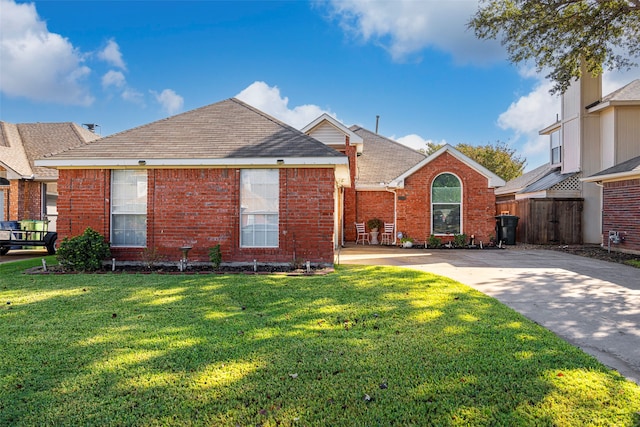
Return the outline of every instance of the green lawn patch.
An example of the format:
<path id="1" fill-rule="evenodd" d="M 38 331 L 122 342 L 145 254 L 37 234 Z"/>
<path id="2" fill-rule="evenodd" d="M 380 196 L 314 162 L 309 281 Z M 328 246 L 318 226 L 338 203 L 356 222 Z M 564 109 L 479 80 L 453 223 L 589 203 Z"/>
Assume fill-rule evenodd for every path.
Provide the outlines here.
<path id="1" fill-rule="evenodd" d="M 281 275 L 163 275 L 151 274 L 25 275 L 23 271 L 40 260 L 0 265 L 0 425 L 245 426 L 422 426 L 434 425 L 571 426 L 587 425 L 632 426 L 640 424 L 640 387 L 493 299 L 449 279 L 408 269 L 375 267 L 339 267 L 333 275 L 293 278 Z"/>

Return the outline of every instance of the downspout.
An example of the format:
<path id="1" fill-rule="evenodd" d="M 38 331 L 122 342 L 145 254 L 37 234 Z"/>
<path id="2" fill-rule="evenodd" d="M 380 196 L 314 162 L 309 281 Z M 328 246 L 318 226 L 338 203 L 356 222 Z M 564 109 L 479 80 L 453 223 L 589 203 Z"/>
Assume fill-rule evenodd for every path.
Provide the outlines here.
<path id="1" fill-rule="evenodd" d="M 393 212 L 394 216 L 394 225 L 393 242 L 394 247 L 397 243 L 396 239 L 397 237 L 397 194 L 395 189 L 390 189 L 386 185 L 385 190 L 386 191 L 392 193 L 394 196 L 394 208 Z"/>

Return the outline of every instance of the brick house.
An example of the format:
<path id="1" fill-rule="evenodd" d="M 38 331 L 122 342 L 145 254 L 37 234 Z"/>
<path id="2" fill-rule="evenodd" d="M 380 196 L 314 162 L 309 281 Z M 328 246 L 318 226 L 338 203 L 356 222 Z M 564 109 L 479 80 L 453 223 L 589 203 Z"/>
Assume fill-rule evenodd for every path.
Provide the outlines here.
<path id="1" fill-rule="evenodd" d="M 103 138 L 91 144 L 41 159 L 35 164 L 58 169 L 58 239 L 80 234 L 89 226 L 108 238 L 115 260 L 140 260 L 150 248 L 168 261 L 180 260 L 182 246 L 192 247 L 188 254 L 190 261 L 208 261 L 209 249 L 220 243 L 223 263 L 289 263 L 304 261 L 324 265 L 333 263 L 336 229 L 336 209 L 339 194 L 350 185 L 347 156 L 235 98 L 220 102 Z"/>
<path id="2" fill-rule="evenodd" d="M 640 254 L 640 156 L 626 161 L 588 177 L 585 181 L 601 183 L 603 190 L 603 211 L 602 228 L 605 234 L 603 238 L 606 246 L 612 250 Z"/>
<path id="3" fill-rule="evenodd" d="M 33 162 L 41 157 L 66 150 L 70 148 L 84 145 L 98 138 L 96 134 L 75 123 L 32 123 L 14 124 L 0 121 L 0 221 L 41 220 L 47 221 L 50 230 L 55 231 L 57 214 L 56 207 L 58 170 L 37 166 Z"/>
<path id="4" fill-rule="evenodd" d="M 348 128 L 333 118 L 325 114 L 306 126 L 302 131 L 347 154 L 350 160 L 350 172 L 354 184 L 352 188 L 346 188 L 343 196 L 344 204 L 343 227 L 345 241 L 356 241 L 355 222 L 366 222 L 374 217 L 395 225 L 394 238 L 399 231 L 419 244 L 424 244 L 432 234 L 446 241 L 453 239 L 455 234 L 474 235 L 477 241 L 487 242 L 495 233 L 495 188 L 505 184 L 503 180 L 448 144 L 429 156 L 358 126 Z"/>

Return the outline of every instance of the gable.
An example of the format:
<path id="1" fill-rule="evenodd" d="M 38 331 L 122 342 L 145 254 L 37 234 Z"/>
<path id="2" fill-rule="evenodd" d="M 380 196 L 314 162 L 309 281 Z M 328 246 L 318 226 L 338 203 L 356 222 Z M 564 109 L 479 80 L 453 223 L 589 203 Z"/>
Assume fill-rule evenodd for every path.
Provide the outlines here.
<path id="1" fill-rule="evenodd" d="M 481 165 L 451 146 L 447 144 L 420 162 L 404 173 L 394 179 L 389 185 L 389 187 L 404 188 L 404 181 L 418 171 L 428 166 L 440 157 L 446 154 L 451 162 L 454 159 L 484 177 L 487 181 L 487 188 L 493 188 L 505 185 L 505 181 L 501 178 Z"/>

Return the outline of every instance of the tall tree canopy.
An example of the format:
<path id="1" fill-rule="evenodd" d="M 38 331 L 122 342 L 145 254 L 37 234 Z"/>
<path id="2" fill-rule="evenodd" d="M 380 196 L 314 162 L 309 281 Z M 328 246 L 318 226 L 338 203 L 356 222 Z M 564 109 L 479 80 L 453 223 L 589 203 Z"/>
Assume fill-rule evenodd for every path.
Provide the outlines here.
<path id="1" fill-rule="evenodd" d="M 513 179 L 522 175 L 524 168 L 526 164 L 526 160 L 516 154 L 516 150 L 510 147 L 504 142 L 498 141 L 494 144 L 488 144 L 481 146 L 477 146 L 461 143 L 455 146 L 456 149 L 502 178 L 507 181 Z M 428 155 L 432 154 L 443 146 L 429 142 L 426 149 L 420 150 Z"/>
<path id="2" fill-rule="evenodd" d="M 479 39 L 496 39 L 500 36 L 512 63 L 534 61 L 538 72 L 550 70 L 547 77 L 555 82 L 552 93 L 563 93 L 573 79 L 580 77 L 582 62 L 588 72 L 594 75 L 602 74 L 603 68 L 614 69 L 627 69 L 638 64 L 632 59 L 640 56 L 640 0 L 480 0 L 479 9 L 468 24 Z"/>

